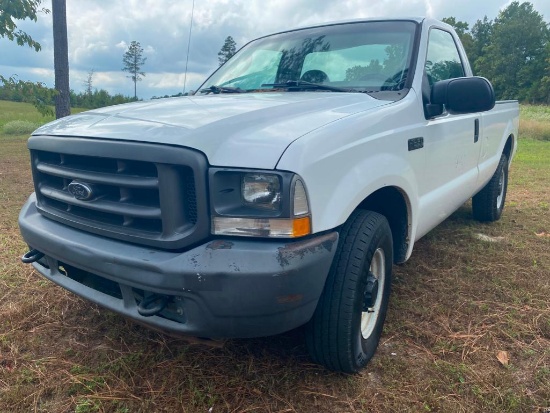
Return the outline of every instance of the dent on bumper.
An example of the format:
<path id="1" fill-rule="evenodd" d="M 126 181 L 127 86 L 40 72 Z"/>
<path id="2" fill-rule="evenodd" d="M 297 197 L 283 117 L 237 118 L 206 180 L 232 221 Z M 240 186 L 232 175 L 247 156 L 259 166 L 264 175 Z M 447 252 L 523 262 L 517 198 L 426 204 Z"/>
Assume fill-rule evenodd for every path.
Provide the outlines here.
<path id="1" fill-rule="evenodd" d="M 338 232 L 333 232 L 300 241 L 282 241 L 239 239 L 216 239 L 184 252 L 164 251 L 105 238 L 68 227 L 44 217 L 36 210 L 33 195 L 20 212 L 19 224 L 25 242 L 47 256 L 33 265 L 42 275 L 76 294 L 151 327 L 196 336 L 217 338 L 266 336 L 289 330 L 307 322 L 312 315 L 324 285 L 337 246 Z M 171 307 L 160 316 L 144 317 L 137 312 L 136 295 L 140 292 L 171 295 Z M 69 277 L 59 267 L 70 267 L 114 281 L 120 289 L 121 298 L 99 291 Z"/>

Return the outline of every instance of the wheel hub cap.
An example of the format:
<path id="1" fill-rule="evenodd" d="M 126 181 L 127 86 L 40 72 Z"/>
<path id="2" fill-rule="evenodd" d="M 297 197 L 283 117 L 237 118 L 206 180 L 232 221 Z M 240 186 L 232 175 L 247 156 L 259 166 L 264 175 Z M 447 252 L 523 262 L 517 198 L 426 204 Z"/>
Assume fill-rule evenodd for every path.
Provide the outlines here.
<path id="1" fill-rule="evenodd" d="M 504 184 L 505 178 L 505 176 L 504 171 L 502 171 L 499 178 L 498 189 L 498 194 L 496 202 L 497 202 L 497 208 L 500 209 L 502 205 L 504 194 L 505 182 Z"/>
<path id="2" fill-rule="evenodd" d="M 379 287 L 378 279 L 370 271 L 367 280 L 367 285 L 365 291 L 363 307 L 363 311 L 372 311 L 371 308 L 375 306 L 378 295 L 378 291 Z"/>
<path id="3" fill-rule="evenodd" d="M 374 329 L 379 316 L 385 282 L 385 273 L 386 269 L 385 260 L 385 254 L 383 248 L 378 248 L 374 253 L 368 270 L 367 279 L 367 284 L 365 290 L 362 308 L 361 319 L 361 334 L 364 339 L 369 338 Z"/>

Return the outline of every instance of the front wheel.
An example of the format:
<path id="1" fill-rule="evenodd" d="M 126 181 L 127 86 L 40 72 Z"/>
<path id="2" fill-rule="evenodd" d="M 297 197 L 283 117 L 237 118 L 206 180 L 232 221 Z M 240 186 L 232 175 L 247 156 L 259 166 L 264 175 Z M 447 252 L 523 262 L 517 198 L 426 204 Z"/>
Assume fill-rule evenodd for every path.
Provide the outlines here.
<path id="1" fill-rule="evenodd" d="M 385 217 L 372 211 L 356 211 L 342 227 L 337 251 L 322 294 L 313 317 L 306 327 L 306 340 L 310 354 L 314 360 L 331 370 L 353 373 L 362 369 L 373 356 L 378 345 L 387 311 L 390 292 L 393 257 L 392 234 L 388 223 Z"/>
<path id="2" fill-rule="evenodd" d="M 491 179 L 481 191 L 472 198 L 472 205 L 473 215 L 476 220 L 486 222 L 490 222 L 497 221 L 501 217 L 505 202 L 507 190 L 508 178 L 508 159 L 506 155 L 502 153 L 499 163 L 495 172 Z"/>

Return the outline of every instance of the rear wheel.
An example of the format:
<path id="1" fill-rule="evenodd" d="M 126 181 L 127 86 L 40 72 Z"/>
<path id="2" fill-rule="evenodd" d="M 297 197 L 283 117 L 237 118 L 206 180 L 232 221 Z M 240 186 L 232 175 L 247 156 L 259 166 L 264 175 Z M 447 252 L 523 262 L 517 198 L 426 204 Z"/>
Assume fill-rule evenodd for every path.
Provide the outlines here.
<path id="1" fill-rule="evenodd" d="M 340 237 L 337 251 L 321 297 L 314 315 L 306 327 L 306 341 L 311 355 L 314 360 L 332 370 L 351 373 L 359 371 L 373 357 L 379 342 L 388 306 L 393 258 L 392 235 L 389 225 L 385 217 L 372 211 L 358 211 L 353 214 L 340 231 Z"/>
<path id="2" fill-rule="evenodd" d="M 505 154 L 502 154 L 500 161 L 494 174 L 491 179 L 481 191 L 472 198 L 472 205 L 473 215 L 476 220 L 487 222 L 492 222 L 497 220 L 501 217 L 505 202 L 507 190 L 508 176 L 508 159 Z"/>

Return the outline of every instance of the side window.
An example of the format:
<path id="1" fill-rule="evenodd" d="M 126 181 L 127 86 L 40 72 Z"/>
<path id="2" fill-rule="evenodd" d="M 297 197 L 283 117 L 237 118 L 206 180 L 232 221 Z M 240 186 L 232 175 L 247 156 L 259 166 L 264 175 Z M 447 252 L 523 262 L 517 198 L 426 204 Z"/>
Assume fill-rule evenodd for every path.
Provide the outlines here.
<path id="1" fill-rule="evenodd" d="M 434 29 L 430 31 L 428 47 L 427 58 L 425 70 L 430 85 L 438 81 L 465 76 L 465 75 L 458 50 L 451 34 L 442 30 Z"/>

